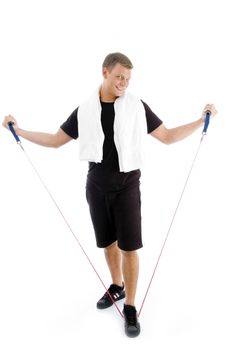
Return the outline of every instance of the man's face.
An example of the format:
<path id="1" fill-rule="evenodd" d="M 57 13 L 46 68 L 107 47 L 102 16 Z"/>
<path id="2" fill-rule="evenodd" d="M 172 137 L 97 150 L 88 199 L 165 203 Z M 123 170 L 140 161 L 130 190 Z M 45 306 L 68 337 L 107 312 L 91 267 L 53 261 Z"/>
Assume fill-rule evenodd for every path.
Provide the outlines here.
<path id="1" fill-rule="evenodd" d="M 103 69 L 104 85 L 109 95 L 110 95 L 114 98 L 112 99 L 122 96 L 124 93 L 129 84 L 129 81 L 131 77 L 131 70 L 122 66 L 122 65 L 118 63 L 113 67 L 111 71 L 107 70 L 108 69 L 104 67 Z"/>

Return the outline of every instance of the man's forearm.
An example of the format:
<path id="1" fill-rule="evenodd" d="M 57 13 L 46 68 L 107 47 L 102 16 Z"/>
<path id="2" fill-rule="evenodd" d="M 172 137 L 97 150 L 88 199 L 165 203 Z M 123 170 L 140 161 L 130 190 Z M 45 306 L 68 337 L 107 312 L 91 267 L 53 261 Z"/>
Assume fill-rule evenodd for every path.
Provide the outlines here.
<path id="1" fill-rule="evenodd" d="M 57 146 L 55 142 L 55 136 L 54 134 L 39 132 L 28 131 L 18 128 L 17 131 L 17 135 L 29 141 L 42 146 L 49 147 L 55 147 Z"/>
<path id="2" fill-rule="evenodd" d="M 169 143 L 174 143 L 182 140 L 189 136 L 197 130 L 202 126 L 203 126 L 203 121 L 201 117 L 200 119 L 194 122 L 180 126 L 173 128 L 169 129 Z"/>

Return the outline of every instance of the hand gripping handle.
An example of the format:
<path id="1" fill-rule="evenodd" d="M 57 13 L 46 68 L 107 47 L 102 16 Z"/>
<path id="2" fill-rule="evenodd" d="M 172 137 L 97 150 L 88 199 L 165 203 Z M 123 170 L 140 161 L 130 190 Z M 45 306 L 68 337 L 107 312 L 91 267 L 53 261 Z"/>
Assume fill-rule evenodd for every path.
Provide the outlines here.
<path id="1" fill-rule="evenodd" d="M 9 129 L 13 135 L 17 143 L 21 143 L 20 139 L 19 138 L 14 129 L 13 125 L 14 123 L 13 122 L 9 122 L 8 125 Z"/>
<path id="2" fill-rule="evenodd" d="M 206 111 L 205 121 L 204 126 L 202 133 L 202 134 L 206 134 L 207 132 L 208 127 L 209 125 L 211 113 L 210 111 Z"/>

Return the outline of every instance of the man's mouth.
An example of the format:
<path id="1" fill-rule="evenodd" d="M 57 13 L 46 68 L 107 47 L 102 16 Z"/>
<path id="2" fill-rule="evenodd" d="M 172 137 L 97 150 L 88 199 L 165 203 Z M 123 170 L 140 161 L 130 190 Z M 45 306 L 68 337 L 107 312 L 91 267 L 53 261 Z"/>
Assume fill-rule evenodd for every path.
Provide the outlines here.
<path id="1" fill-rule="evenodd" d="M 120 88 L 116 86 L 116 89 L 120 92 L 124 92 L 125 89 L 124 88 Z"/>

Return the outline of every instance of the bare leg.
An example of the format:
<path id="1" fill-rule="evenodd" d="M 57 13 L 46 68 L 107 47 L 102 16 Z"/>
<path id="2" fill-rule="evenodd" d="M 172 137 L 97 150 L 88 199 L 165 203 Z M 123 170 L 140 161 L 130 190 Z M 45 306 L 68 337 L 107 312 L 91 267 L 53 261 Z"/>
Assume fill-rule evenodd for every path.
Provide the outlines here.
<path id="1" fill-rule="evenodd" d="M 135 306 L 135 299 L 137 286 L 139 271 L 139 259 L 137 251 L 121 251 L 122 253 L 122 267 L 124 279 L 126 293 L 126 297 L 125 304 Z"/>
<path id="2" fill-rule="evenodd" d="M 120 287 L 122 284 L 122 271 L 123 273 L 126 293 L 126 297 L 125 304 L 135 306 L 135 298 L 137 286 L 139 271 L 139 260 L 137 251 L 124 251 L 119 249 L 116 242 L 104 249 L 106 261 L 112 278 L 112 282 Z"/>
<path id="3" fill-rule="evenodd" d="M 106 261 L 107 261 L 108 268 L 109 268 L 113 283 L 119 286 L 122 286 L 122 267 L 121 269 L 122 263 L 121 252 L 118 247 L 117 244 L 117 242 L 114 242 L 114 243 L 104 249 Z"/>

